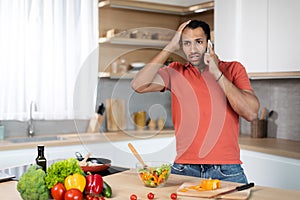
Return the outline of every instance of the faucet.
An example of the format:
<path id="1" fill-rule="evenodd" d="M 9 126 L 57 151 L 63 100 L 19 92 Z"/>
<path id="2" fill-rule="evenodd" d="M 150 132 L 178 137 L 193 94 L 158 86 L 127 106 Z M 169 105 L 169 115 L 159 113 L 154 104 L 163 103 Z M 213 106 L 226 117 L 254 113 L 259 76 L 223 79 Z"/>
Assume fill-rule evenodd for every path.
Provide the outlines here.
<path id="1" fill-rule="evenodd" d="M 28 126 L 27 131 L 28 137 L 33 137 L 35 132 L 35 129 L 33 123 L 33 116 L 32 118 L 33 108 L 35 112 L 37 109 L 36 103 L 32 101 L 31 100 L 30 107 L 30 118 L 28 122 Z"/>

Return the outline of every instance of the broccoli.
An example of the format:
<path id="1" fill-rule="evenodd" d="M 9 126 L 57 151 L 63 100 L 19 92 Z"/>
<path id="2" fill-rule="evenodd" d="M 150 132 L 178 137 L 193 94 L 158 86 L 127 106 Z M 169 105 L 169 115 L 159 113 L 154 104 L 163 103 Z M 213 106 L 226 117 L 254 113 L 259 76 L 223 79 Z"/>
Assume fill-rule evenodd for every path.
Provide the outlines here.
<path id="1" fill-rule="evenodd" d="M 22 174 L 19 181 L 17 185 L 17 189 L 21 196 L 23 200 L 47 200 L 49 196 L 49 190 L 46 186 L 45 179 L 46 173 L 41 169 L 43 168 L 35 164 L 31 166 L 30 166 L 26 172 Z"/>

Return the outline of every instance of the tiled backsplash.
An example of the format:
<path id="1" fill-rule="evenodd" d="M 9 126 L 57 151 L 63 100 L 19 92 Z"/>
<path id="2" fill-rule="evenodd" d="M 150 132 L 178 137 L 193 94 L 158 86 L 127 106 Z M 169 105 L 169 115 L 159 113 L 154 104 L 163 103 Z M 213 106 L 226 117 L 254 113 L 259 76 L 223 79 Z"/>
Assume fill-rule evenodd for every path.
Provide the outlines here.
<path id="1" fill-rule="evenodd" d="M 266 80 L 252 80 L 251 82 L 255 92 L 259 99 L 260 100 L 261 108 L 266 107 L 269 111 L 273 110 L 273 114 L 268 118 L 268 137 L 273 137 L 300 141 L 300 79 L 270 79 Z M 166 127 L 172 128 L 171 109 L 171 98 L 169 92 L 158 92 L 143 94 L 139 94 L 133 91 L 130 86 L 131 79 L 112 80 L 108 78 L 104 78 L 98 81 L 98 88 L 97 103 L 105 102 L 106 98 L 121 98 L 126 100 L 127 129 L 134 129 L 134 125 L 130 119 L 132 113 L 140 110 L 144 110 L 150 113 L 151 117 L 156 118 L 163 116 L 166 118 Z M 43 134 L 48 134 L 76 132 L 75 126 L 73 120 L 45 121 L 35 121 L 36 127 L 36 135 Z M 11 121 L 2 121 L 2 123 L 5 127 L 5 133 L 6 137 L 10 136 L 26 136 L 27 122 Z M 241 118 L 241 124 L 240 129 L 242 134 L 250 134 L 250 123 Z M 83 132 L 87 129 L 88 121 L 86 120 L 76 120 L 79 131 Z M 103 130 L 106 130 L 105 120 Z"/>
<path id="2" fill-rule="evenodd" d="M 124 99 L 126 103 L 125 107 L 126 111 L 126 125 L 127 129 L 131 130 L 135 128 L 131 120 L 131 115 L 135 112 L 143 110 L 147 112 L 148 116 L 150 115 L 152 118 L 156 119 L 159 117 L 164 117 L 166 120 L 166 127 L 173 127 L 171 117 L 171 112 L 170 92 L 157 92 L 142 94 L 137 93 L 133 91 L 130 85 L 131 79 L 120 79 L 120 80 L 105 78 L 101 78 L 98 83 L 98 89 L 97 102 L 98 104 L 102 102 L 105 103 L 106 99 L 112 98 L 113 99 Z"/>
<path id="3" fill-rule="evenodd" d="M 85 132 L 87 129 L 88 124 L 88 120 L 34 120 L 33 123 L 35 128 L 35 132 L 34 136 L 40 136 L 45 134 L 50 135 L 62 134 L 69 133 L 74 133 L 81 132 Z M 0 122 L 4 125 L 5 129 L 5 137 L 26 137 L 28 136 L 27 132 L 28 122 L 26 121 L 22 121 L 9 120 Z"/>
<path id="4" fill-rule="evenodd" d="M 300 79 L 268 79 L 264 80 L 252 80 L 251 83 L 254 90 L 260 101 L 261 108 L 266 107 L 269 112 L 273 110 L 273 114 L 269 117 L 268 122 L 268 137 L 273 137 L 287 139 L 296 140 L 300 141 Z M 246 134 L 250 134 L 250 123 L 242 119 L 241 122 L 241 132 Z"/>
<path id="5" fill-rule="evenodd" d="M 300 79 L 270 79 L 266 80 L 252 80 L 251 83 L 257 96 L 260 100 L 261 108 L 266 107 L 269 111 L 273 110 L 273 114 L 269 118 L 268 137 L 274 137 L 295 140 L 300 140 Z M 122 98 L 127 100 L 127 117 L 130 118 L 130 114 L 139 110 L 145 110 L 147 111 L 154 106 L 160 105 L 163 109 L 167 116 L 167 127 L 172 127 L 170 93 L 166 92 L 163 93 L 159 92 L 143 94 L 138 94 L 133 91 L 130 86 L 130 80 L 113 80 L 105 78 L 99 81 L 97 103 L 104 102 L 106 98 Z M 241 120 L 241 133 L 246 134 L 250 134 L 250 123 L 242 119 Z M 133 125 L 129 122 L 127 122 L 128 128 L 132 129 Z"/>

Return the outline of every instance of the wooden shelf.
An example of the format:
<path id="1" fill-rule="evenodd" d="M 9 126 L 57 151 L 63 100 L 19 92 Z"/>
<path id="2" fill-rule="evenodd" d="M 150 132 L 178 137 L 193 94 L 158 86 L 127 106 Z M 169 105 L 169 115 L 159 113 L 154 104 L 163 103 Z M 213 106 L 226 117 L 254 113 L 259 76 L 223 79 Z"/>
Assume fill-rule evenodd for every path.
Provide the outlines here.
<path id="1" fill-rule="evenodd" d="M 264 72 L 248 73 L 249 79 L 253 80 L 260 79 L 285 79 L 290 78 L 288 79 L 296 78 L 300 78 L 300 71 L 296 71 L 292 72 Z"/>
<path id="2" fill-rule="evenodd" d="M 137 46 L 154 47 L 162 47 L 166 46 L 169 42 L 169 41 L 156 40 L 146 39 L 141 39 L 127 38 L 113 37 L 111 38 L 99 38 L 99 44 L 103 44 L 107 43 L 119 45 L 128 45 Z"/>
<path id="3" fill-rule="evenodd" d="M 133 79 L 136 74 L 137 73 L 129 73 L 131 72 L 125 73 L 120 73 L 112 74 L 108 72 L 99 72 L 98 75 L 99 78 L 103 78 L 118 79 Z"/>
<path id="4" fill-rule="evenodd" d="M 258 73 L 248 73 L 249 79 L 252 80 L 256 80 L 273 79 L 287 79 L 300 78 L 300 72 L 260 72 Z M 98 76 L 100 77 L 98 78 L 102 78 L 121 79 L 133 79 L 136 73 L 130 73 L 130 72 L 123 74 L 118 73 L 116 74 L 112 74 L 108 72 L 99 72 Z"/>

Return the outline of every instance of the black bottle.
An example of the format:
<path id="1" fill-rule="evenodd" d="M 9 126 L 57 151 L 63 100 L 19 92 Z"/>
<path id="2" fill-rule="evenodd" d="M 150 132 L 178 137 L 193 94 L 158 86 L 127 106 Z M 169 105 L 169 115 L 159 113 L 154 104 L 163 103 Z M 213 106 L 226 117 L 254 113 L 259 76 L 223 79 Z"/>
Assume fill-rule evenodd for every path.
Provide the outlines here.
<path id="1" fill-rule="evenodd" d="M 46 167 L 47 161 L 44 155 L 44 146 L 42 145 L 38 145 L 37 147 L 38 151 L 38 155 L 36 159 L 36 164 L 42 167 L 42 168 L 46 173 Z"/>

